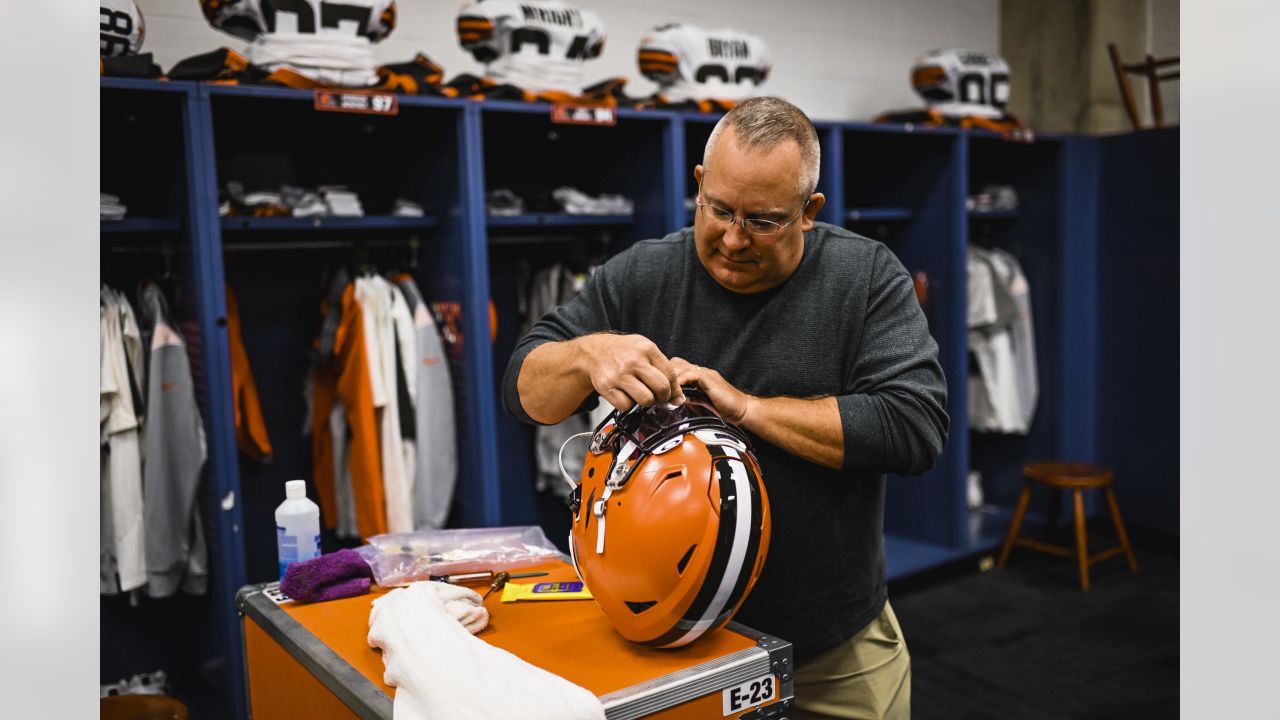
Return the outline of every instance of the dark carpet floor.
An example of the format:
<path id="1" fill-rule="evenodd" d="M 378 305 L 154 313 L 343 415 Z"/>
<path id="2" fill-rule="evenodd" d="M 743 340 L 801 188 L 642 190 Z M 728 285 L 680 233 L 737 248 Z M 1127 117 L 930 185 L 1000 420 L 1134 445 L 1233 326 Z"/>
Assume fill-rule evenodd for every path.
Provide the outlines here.
<path id="1" fill-rule="evenodd" d="M 946 579 L 915 578 L 891 587 L 890 596 L 913 658 L 912 711 L 916 720 L 937 718 L 1119 720 L 1178 717 L 1179 684 L 1179 561 L 1176 541 L 1161 539 L 1143 543 L 1140 535 L 1132 538 L 1140 571 L 1132 575 L 1120 556 L 1092 566 L 1090 592 L 1081 593 L 1075 561 L 1016 547 L 1004 571 L 978 572 L 976 558 L 958 576 L 954 567 Z M 1106 538 L 1089 541 L 1093 552 L 1112 544 Z M 1055 535 L 1052 540 L 1067 545 L 1070 535 Z"/>

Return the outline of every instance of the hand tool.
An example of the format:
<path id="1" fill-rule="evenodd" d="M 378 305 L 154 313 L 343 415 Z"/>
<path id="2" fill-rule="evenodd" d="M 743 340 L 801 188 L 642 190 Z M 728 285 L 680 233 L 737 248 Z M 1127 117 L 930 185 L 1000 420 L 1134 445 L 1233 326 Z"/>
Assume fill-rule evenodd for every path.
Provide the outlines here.
<path id="1" fill-rule="evenodd" d="M 509 580 L 513 579 L 543 576 L 549 574 L 545 572 L 509 573 L 505 571 L 501 571 L 495 575 L 493 580 L 484 596 L 483 595 L 482 601 L 488 597 L 494 592 L 503 588 Z"/>

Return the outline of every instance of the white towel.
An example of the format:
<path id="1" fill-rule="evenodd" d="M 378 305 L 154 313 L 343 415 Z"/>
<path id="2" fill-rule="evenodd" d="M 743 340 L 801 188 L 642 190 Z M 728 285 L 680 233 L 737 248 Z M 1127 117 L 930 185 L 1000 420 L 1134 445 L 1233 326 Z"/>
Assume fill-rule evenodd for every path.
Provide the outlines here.
<path id="1" fill-rule="evenodd" d="M 381 649 L 385 668 L 384 683 L 396 688 L 392 713 L 395 720 L 426 720 L 434 718 L 487 720 L 518 717 L 524 720 L 603 720 L 606 714 L 598 698 L 589 691 L 471 635 L 486 627 L 489 618 L 478 594 L 468 588 L 425 580 L 394 590 L 373 602 L 368 639 L 370 646 Z"/>

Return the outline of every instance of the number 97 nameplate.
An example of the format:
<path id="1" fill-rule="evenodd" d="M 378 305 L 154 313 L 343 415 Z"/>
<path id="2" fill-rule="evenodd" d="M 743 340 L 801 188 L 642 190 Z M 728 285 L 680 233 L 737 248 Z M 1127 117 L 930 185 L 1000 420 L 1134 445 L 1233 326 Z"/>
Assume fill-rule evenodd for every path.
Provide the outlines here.
<path id="1" fill-rule="evenodd" d="M 319 111 L 360 113 L 365 114 L 398 115 L 398 98 L 395 94 L 357 91 L 344 91 L 323 89 L 314 91 L 314 108 Z"/>
<path id="2" fill-rule="evenodd" d="M 727 716 L 740 713 L 750 708 L 776 699 L 778 695 L 777 683 L 773 675 L 764 675 L 725 689 L 722 692 L 723 715 Z"/>

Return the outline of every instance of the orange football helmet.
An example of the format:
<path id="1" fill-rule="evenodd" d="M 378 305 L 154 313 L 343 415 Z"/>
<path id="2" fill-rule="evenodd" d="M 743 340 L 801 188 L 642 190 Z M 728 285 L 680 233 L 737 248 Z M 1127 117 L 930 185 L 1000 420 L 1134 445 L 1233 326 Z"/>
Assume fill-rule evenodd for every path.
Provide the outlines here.
<path id="1" fill-rule="evenodd" d="M 578 484 L 569 498 L 573 519 L 569 542 L 575 568 L 614 627 L 629 640 L 658 648 L 682 647 L 728 622 L 748 595 L 763 569 L 770 540 L 770 511 L 759 466 L 745 433 L 723 419 L 698 388 L 685 388 L 687 402 L 679 407 L 636 407 L 626 412 L 613 412 L 595 429 Z"/>

